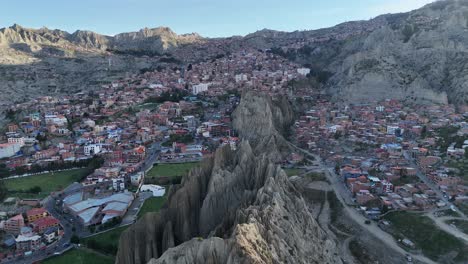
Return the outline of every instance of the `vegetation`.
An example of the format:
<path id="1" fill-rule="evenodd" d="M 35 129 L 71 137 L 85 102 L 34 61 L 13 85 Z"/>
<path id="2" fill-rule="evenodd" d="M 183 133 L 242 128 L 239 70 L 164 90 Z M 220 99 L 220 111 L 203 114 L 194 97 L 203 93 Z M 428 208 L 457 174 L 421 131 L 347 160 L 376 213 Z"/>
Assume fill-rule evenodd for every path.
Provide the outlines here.
<path id="1" fill-rule="evenodd" d="M 155 164 L 155 166 L 147 173 L 146 177 L 170 177 L 183 176 L 187 175 L 190 170 L 191 169 L 199 165 L 199 162 L 190 162 L 192 163 L 188 163 L 166 164 Z"/>
<path id="2" fill-rule="evenodd" d="M 47 196 L 51 192 L 61 190 L 69 185 L 74 182 L 80 181 L 84 177 L 88 175 L 89 171 L 86 167 L 85 169 L 78 169 L 66 171 L 57 172 L 53 172 L 30 176 L 20 178 L 10 179 L 4 180 L 6 186 L 9 192 L 18 194 L 21 197 L 43 197 Z"/>
<path id="3" fill-rule="evenodd" d="M 181 101 L 185 97 L 189 95 L 188 91 L 181 89 L 172 89 L 171 91 L 167 91 L 163 92 L 160 96 L 156 97 L 150 97 L 145 100 L 144 103 L 162 103 L 166 101 L 177 102 Z"/>
<path id="4" fill-rule="evenodd" d="M 76 168 L 81 168 L 85 167 L 89 170 L 88 174 L 100 167 L 101 167 L 104 162 L 103 158 L 96 156 L 91 159 L 87 160 L 83 160 L 71 162 L 53 162 L 47 165 L 48 166 L 33 165 L 29 170 L 24 167 L 17 167 L 15 170 L 4 175 L 0 174 L 1 177 L 6 177 L 12 175 L 21 175 L 27 173 L 38 173 L 46 171 L 48 172 L 53 171 L 69 169 Z"/>
<path id="5" fill-rule="evenodd" d="M 313 180 L 314 181 L 327 181 L 328 183 L 328 180 L 325 175 L 324 173 L 312 172 L 309 173 L 305 175 L 308 178 Z"/>
<path id="6" fill-rule="evenodd" d="M 447 126 L 438 129 L 435 131 L 438 137 L 437 144 L 438 148 L 442 151 L 446 151 L 447 149 L 450 145 L 451 144 L 455 142 L 456 143 L 456 147 L 460 148 L 463 144 L 464 138 L 456 135 L 457 131 L 458 132 L 459 128 L 454 126 Z"/>
<path id="7" fill-rule="evenodd" d="M 114 259 L 110 257 L 100 255 L 95 253 L 88 250 L 80 249 L 73 249 L 59 256 L 53 257 L 42 262 L 42 263 L 47 264 L 79 264 L 83 263 L 90 264 L 114 264 Z"/>
<path id="8" fill-rule="evenodd" d="M 162 197 L 152 197 L 147 199 L 142 206 L 138 214 L 138 219 L 147 213 L 152 212 L 158 212 L 162 207 L 165 203 L 167 199 L 166 195 Z"/>
<path id="9" fill-rule="evenodd" d="M 462 220 L 449 220 L 448 219 L 447 224 L 451 224 L 455 225 L 458 229 L 462 231 L 463 233 L 468 234 L 468 221 Z"/>
<path id="10" fill-rule="evenodd" d="M 353 240 L 350 241 L 349 245 L 349 249 L 351 253 L 359 262 L 360 263 L 371 263 L 375 262 L 366 252 L 366 250 L 364 246 L 359 242 L 353 239 Z"/>
<path id="11" fill-rule="evenodd" d="M 187 144 L 188 143 L 192 143 L 194 139 L 192 135 L 190 134 L 181 135 L 177 134 L 171 134 L 169 140 L 163 143 L 162 145 L 167 147 L 168 146 L 172 146 L 172 145 L 174 142 Z"/>
<path id="12" fill-rule="evenodd" d="M 438 260 L 441 257 L 455 251 L 458 253 L 456 260 L 459 261 L 468 261 L 468 247 L 462 241 L 439 229 L 437 227 L 429 218 L 419 214 L 404 212 L 394 212 L 386 215 L 385 219 L 389 220 L 392 224 L 393 234 L 397 239 L 407 238 L 414 242 L 417 248 L 421 249 L 424 255 L 434 260 Z"/>
<path id="13" fill-rule="evenodd" d="M 127 225 L 122 227 L 116 228 L 106 232 L 82 239 L 82 243 L 89 248 L 106 254 L 110 254 L 115 255 L 118 249 L 118 245 L 121 233 L 127 229 Z"/>
<path id="14" fill-rule="evenodd" d="M 410 184 L 417 183 L 419 180 L 420 179 L 416 176 L 411 176 L 403 175 L 405 176 L 400 176 L 400 178 L 391 182 L 395 186 L 401 186 L 406 184 Z"/>
<path id="15" fill-rule="evenodd" d="M 416 25 L 411 25 L 407 24 L 407 26 L 406 24 L 402 30 L 403 38 L 403 42 L 406 43 L 410 40 L 413 35 L 418 31 L 418 29 Z"/>
<path id="16" fill-rule="evenodd" d="M 289 169 L 284 169 L 284 170 L 289 177 L 299 175 L 304 171 L 302 169 L 294 168 L 287 168 Z"/>
<path id="17" fill-rule="evenodd" d="M 131 49 L 124 50 L 120 50 L 106 49 L 106 51 L 111 52 L 115 54 L 124 55 L 138 56 L 140 57 L 145 56 L 154 57 L 161 56 L 161 54 L 156 51 L 146 50 L 148 49 L 129 50 Z"/>

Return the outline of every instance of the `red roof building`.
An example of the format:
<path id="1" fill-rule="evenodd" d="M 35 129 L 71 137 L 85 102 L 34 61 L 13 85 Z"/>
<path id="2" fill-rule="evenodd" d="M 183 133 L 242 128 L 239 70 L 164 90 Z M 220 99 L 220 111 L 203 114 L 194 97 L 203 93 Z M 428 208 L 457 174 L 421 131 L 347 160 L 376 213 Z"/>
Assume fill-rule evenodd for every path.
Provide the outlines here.
<path id="1" fill-rule="evenodd" d="M 51 227 L 55 227 L 59 226 L 59 220 L 51 216 L 47 216 L 49 217 L 42 218 L 37 220 L 31 224 L 31 226 L 35 232 L 42 233 L 48 228 Z"/>

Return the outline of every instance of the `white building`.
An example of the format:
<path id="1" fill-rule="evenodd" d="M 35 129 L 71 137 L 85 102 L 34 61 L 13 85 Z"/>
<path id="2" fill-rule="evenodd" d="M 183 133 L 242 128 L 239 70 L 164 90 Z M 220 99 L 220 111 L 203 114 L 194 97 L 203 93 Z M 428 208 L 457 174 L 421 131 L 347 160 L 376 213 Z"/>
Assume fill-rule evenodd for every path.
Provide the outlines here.
<path id="1" fill-rule="evenodd" d="M 121 178 L 114 178 L 113 180 L 112 178 L 113 189 L 116 191 L 123 191 L 125 188 L 125 180 Z"/>
<path id="2" fill-rule="evenodd" d="M 103 147 L 99 144 L 89 144 L 91 145 L 86 145 L 84 148 L 84 154 L 88 156 L 97 154 L 101 152 L 102 148 Z"/>
<path id="3" fill-rule="evenodd" d="M 59 126 L 63 126 L 67 124 L 67 120 L 65 116 L 61 115 L 45 115 L 45 118 L 46 124 L 53 124 Z"/>
<path id="4" fill-rule="evenodd" d="M 311 70 L 308 68 L 298 68 L 297 71 L 299 74 L 305 76 L 310 73 Z"/>
<path id="5" fill-rule="evenodd" d="M 397 126 L 387 126 L 387 134 L 390 135 L 395 135 L 397 131 L 400 128 Z"/>
<path id="6" fill-rule="evenodd" d="M 19 144 L 15 143 L 3 143 L 5 144 L 0 144 L 0 159 L 3 158 L 14 156 L 18 151 L 20 151 L 21 146 Z"/>
<path id="7" fill-rule="evenodd" d="M 142 185 L 140 189 L 141 192 L 151 192 L 153 193 L 153 197 L 162 197 L 165 193 L 165 188 L 161 186 L 149 184 L 150 185 Z"/>
<path id="8" fill-rule="evenodd" d="M 245 81 L 248 81 L 248 77 L 247 74 L 239 74 L 235 75 L 235 82 L 237 83 Z"/>
<path id="9" fill-rule="evenodd" d="M 197 85 L 193 85 L 192 88 L 192 92 L 195 96 L 196 95 L 200 93 L 208 90 L 209 84 L 207 83 L 201 83 Z"/>
<path id="10" fill-rule="evenodd" d="M 21 147 L 25 145 L 24 138 L 22 137 L 10 137 L 12 138 L 8 138 L 8 143 L 19 144 Z"/>
<path id="11" fill-rule="evenodd" d="M 376 109 L 376 111 L 381 112 L 382 112 L 386 109 L 385 108 L 384 106 L 377 106 Z"/>

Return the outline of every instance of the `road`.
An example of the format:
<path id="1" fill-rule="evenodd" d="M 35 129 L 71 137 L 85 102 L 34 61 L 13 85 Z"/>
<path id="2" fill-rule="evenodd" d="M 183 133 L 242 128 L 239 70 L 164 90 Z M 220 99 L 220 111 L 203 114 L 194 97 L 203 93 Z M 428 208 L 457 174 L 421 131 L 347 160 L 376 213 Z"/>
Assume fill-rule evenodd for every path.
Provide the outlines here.
<path id="1" fill-rule="evenodd" d="M 75 217 L 58 211 L 57 208 L 61 208 L 61 204 L 57 202 L 58 194 L 54 195 L 49 195 L 43 202 L 44 206 L 49 212 L 53 216 L 59 220 L 64 232 L 62 238 L 44 250 L 39 250 L 34 252 L 29 256 L 16 258 L 9 261 L 5 261 L 4 263 L 32 263 L 41 261 L 56 254 L 61 253 L 73 247 L 70 243 L 71 238 L 74 232 L 80 237 L 88 236 L 91 234 L 87 228 L 79 224 L 79 220 Z M 136 220 L 138 212 L 145 200 L 152 195 L 149 193 L 145 193 L 136 198 L 130 207 L 121 224 L 122 225 L 127 225 L 135 220 Z M 149 148 L 149 154 L 146 160 L 139 170 L 144 172 L 152 167 L 156 160 L 161 147 L 161 142 L 154 142 Z M 65 197 L 71 194 L 81 191 L 82 187 L 80 183 L 73 183 L 64 190 L 62 192 L 61 197 Z"/>
<path id="2" fill-rule="evenodd" d="M 461 211 L 452 203 L 450 202 L 448 196 L 447 198 L 434 182 L 427 177 L 424 173 L 422 173 L 415 161 L 408 153 L 409 152 L 405 151 L 403 153 L 405 158 L 409 161 L 412 167 L 416 168 L 416 172 L 417 177 L 436 193 L 438 198 L 443 201 L 447 204 L 451 206 L 460 214 L 463 219 L 468 220 L 467 216 Z"/>
<path id="3" fill-rule="evenodd" d="M 414 259 L 420 261 L 424 263 L 433 264 L 437 263 L 428 258 L 422 255 L 413 254 L 408 252 L 401 248 L 392 236 L 379 228 L 376 223 L 372 222 L 369 225 L 364 223 L 367 219 L 354 208 L 349 206 L 345 198 L 343 198 L 343 194 L 347 194 L 347 191 L 343 191 L 345 185 L 338 179 L 340 179 L 335 173 L 333 168 L 330 168 L 325 165 L 319 156 L 311 153 L 292 144 L 289 144 L 294 148 L 300 151 L 310 157 L 314 158 L 315 162 L 319 164 L 319 167 L 323 170 L 333 189 L 336 194 L 337 199 L 339 200 L 348 216 L 352 219 L 365 230 L 369 231 L 373 235 L 378 239 L 384 243 L 390 248 L 403 255 L 410 255 Z M 314 163 L 313 159 L 308 161 Z"/>

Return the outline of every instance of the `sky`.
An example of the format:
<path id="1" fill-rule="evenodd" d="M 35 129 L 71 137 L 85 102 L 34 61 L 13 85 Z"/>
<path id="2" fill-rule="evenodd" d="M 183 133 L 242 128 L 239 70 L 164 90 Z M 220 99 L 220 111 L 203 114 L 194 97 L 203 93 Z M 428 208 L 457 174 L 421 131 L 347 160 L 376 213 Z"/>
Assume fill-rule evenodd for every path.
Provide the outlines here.
<path id="1" fill-rule="evenodd" d="M 63 0 L 1 0 L 2 6 L 2 14 L 0 18 L 0 27 L 7 27 L 16 23 L 22 26 L 32 28 L 39 28 L 44 26 L 51 29 L 60 29 L 72 32 L 79 30 L 89 30 L 108 35 L 114 35 L 118 33 L 134 31 L 147 27 L 167 26 L 179 34 L 196 32 L 206 37 L 225 37 L 235 35 L 243 35 L 266 28 L 285 31 L 306 30 L 328 27 L 347 21 L 369 19 L 381 14 L 389 13 L 404 12 L 416 9 L 435 0 L 257 0 L 79 0 L 75 1 Z"/>

